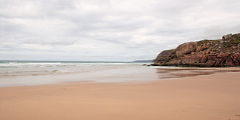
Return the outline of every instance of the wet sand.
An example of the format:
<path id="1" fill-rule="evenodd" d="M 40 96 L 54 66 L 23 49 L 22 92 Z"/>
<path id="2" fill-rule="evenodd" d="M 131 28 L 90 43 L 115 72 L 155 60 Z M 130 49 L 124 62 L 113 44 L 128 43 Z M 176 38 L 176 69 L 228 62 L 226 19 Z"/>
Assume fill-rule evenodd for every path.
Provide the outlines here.
<path id="1" fill-rule="evenodd" d="M 240 120 L 240 72 L 235 72 L 233 73 L 220 73 L 211 75 L 199 76 L 195 76 L 183 78 L 161 80 L 142 83 L 140 82 L 107 83 L 77 82 L 73 82 L 64 84 L 46 85 L 11 87 L 4 87 L 0 88 L 0 120 Z"/>

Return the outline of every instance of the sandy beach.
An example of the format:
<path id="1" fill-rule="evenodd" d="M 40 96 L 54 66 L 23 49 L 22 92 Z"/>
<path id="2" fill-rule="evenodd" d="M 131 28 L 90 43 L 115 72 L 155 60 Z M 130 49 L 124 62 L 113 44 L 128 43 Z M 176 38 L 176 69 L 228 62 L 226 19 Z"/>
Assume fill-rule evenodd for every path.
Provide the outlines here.
<path id="1" fill-rule="evenodd" d="M 74 82 L 63 84 L 27 86 L 11 87 L 0 87 L 0 119 L 3 120 L 240 120 L 240 72 L 231 72 L 229 73 L 221 73 L 210 75 L 181 78 L 168 79 L 159 81 L 158 80 L 145 83 L 132 82 L 112 83 Z"/>

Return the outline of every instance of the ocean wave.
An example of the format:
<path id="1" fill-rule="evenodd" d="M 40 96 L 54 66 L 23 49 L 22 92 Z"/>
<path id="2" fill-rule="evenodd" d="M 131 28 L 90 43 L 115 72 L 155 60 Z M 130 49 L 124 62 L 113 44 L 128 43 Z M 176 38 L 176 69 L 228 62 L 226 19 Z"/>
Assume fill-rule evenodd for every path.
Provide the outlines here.
<path id="1" fill-rule="evenodd" d="M 141 66 L 141 64 L 131 63 L 115 63 L 117 62 L 111 63 L 107 63 L 101 62 L 103 63 L 93 62 L 19 62 L 12 61 L 8 62 L 0 62 L 0 75 L 3 76 L 15 76 L 34 75 L 39 75 L 56 74 L 60 74 L 77 73 L 94 71 L 110 69 L 114 69 L 118 68 L 127 67 Z"/>

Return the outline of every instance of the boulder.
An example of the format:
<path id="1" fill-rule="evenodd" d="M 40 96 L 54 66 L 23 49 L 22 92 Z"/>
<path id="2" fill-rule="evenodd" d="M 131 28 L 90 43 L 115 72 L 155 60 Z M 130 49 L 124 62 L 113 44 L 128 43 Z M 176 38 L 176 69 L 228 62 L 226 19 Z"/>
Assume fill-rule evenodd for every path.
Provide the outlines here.
<path id="1" fill-rule="evenodd" d="M 224 35 L 222 38 L 222 43 L 226 42 L 230 42 L 232 38 L 233 35 L 231 34 L 227 34 L 229 35 Z"/>
<path id="2" fill-rule="evenodd" d="M 176 51 L 174 50 L 167 50 L 163 51 L 159 54 L 155 60 L 155 63 L 161 63 L 162 64 L 170 61 L 171 59 L 176 58 Z"/>
<path id="3" fill-rule="evenodd" d="M 181 57 L 187 54 L 191 54 L 191 52 L 195 52 L 196 51 L 197 43 L 198 42 L 188 42 L 190 43 L 185 43 L 181 45 L 179 45 L 176 49 L 176 55 L 177 57 Z"/>

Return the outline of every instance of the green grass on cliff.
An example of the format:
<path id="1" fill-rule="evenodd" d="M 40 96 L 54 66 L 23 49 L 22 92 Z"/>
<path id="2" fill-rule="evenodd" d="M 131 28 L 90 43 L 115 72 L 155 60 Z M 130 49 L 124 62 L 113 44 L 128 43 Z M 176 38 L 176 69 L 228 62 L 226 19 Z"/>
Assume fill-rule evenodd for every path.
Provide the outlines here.
<path id="1" fill-rule="evenodd" d="M 240 43 L 240 40 L 233 40 L 235 41 L 232 41 L 229 43 L 236 44 Z"/>
<path id="2" fill-rule="evenodd" d="M 239 44 L 240 42 L 240 34 L 235 34 L 232 36 L 233 40 L 229 42 L 231 43 L 229 44 Z"/>
<path id="3" fill-rule="evenodd" d="M 240 34 L 235 34 L 232 36 L 232 40 L 229 42 L 224 43 L 224 47 L 226 47 L 237 46 L 240 42 Z"/>
<path id="4" fill-rule="evenodd" d="M 169 49 L 171 50 L 167 50 L 170 51 L 175 51 L 175 49 Z"/>
<path id="5" fill-rule="evenodd" d="M 198 41 L 198 46 L 207 45 L 220 43 L 221 40 L 200 40 L 202 41 Z"/>
<path id="6" fill-rule="evenodd" d="M 234 34 L 232 37 L 236 39 L 236 41 L 239 41 L 240 39 L 240 34 Z"/>

